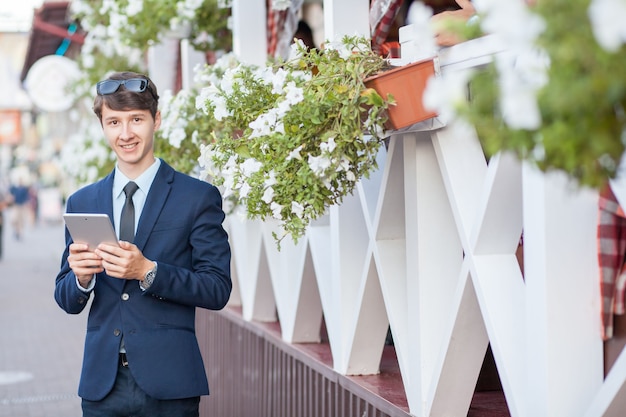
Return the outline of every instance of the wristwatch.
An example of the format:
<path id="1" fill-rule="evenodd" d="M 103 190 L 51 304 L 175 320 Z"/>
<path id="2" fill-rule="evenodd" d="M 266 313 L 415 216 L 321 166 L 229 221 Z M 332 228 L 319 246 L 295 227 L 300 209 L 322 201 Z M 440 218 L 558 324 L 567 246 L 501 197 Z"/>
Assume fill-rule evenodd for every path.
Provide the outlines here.
<path id="1" fill-rule="evenodd" d="M 145 273 L 144 280 L 140 283 L 141 287 L 145 290 L 149 288 L 152 284 L 154 281 L 157 272 L 157 268 L 158 266 L 156 262 L 154 262 L 154 267 Z"/>

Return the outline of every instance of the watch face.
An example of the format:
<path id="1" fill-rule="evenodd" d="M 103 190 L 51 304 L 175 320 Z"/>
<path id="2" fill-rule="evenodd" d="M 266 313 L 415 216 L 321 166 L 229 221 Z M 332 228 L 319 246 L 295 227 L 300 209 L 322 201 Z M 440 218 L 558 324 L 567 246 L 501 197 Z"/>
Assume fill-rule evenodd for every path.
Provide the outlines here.
<path id="1" fill-rule="evenodd" d="M 145 284 L 151 285 L 153 281 L 156 274 L 156 268 L 153 268 L 147 272 L 145 277 L 144 280 L 147 283 Z"/>

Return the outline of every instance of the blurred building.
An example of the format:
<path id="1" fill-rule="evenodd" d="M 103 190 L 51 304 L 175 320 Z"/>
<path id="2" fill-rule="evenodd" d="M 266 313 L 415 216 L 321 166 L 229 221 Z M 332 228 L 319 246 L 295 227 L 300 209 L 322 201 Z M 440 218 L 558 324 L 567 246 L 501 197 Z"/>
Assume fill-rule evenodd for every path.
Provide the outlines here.
<path id="1" fill-rule="evenodd" d="M 70 110 L 73 104 L 71 96 L 67 94 L 66 87 L 72 76 L 79 71 L 71 57 L 76 54 L 83 39 L 76 27 L 68 18 L 69 1 L 24 0 L 19 2 L 2 2 L 0 9 L 0 89 L 4 94 L 0 95 L 0 175 L 9 181 L 15 172 L 23 173 L 25 169 L 29 172 L 31 182 L 39 188 L 54 189 L 62 179 L 55 161 L 64 140 L 72 129 L 69 117 Z"/>

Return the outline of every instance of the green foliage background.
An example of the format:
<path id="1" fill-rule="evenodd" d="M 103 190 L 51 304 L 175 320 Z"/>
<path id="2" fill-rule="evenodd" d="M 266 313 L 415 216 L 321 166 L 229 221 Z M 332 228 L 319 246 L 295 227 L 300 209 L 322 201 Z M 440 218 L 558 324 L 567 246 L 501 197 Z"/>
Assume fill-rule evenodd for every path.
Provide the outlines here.
<path id="1" fill-rule="evenodd" d="M 540 37 L 539 43 L 550 55 L 549 84 L 539 92 L 538 99 L 543 122 L 539 129 L 529 131 L 509 129 L 503 122 L 498 106 L 497 73 L 493 65 L 474 76 L 471 82 L 471 98 L 470 105 L 465 114 L 476 128 L 486 153 L 490 156 L 502 150 L 513 150 L 520 158 L 535 162 L 544 171 L 563 170 L 583 185 L 600 187 L 610 178 L 615 176 L 617 167 L 624 151 L 626 119 L 624 113 L 626 106 L 626 50 L 624 46 L 614 53 L 607 52 L 598 45 L 594 37 L 587 13 L 590 0 L 540 0 L 533 10 L 543 16 L 548 27 Z"/>

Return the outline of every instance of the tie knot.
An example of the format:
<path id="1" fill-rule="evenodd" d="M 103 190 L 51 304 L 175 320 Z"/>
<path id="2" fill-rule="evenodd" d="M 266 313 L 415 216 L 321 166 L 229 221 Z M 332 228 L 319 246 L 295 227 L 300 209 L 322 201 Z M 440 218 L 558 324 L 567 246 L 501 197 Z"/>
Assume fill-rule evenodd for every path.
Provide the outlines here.
<path id="1" fill-rule="evenodd" d="M 133 195 L 137 190 L 139 188 L 137 184 L 132 181 L 131 181 L 127 183 L 123 190 L 126 196 L 126 198 L 131 198 Z"/>

